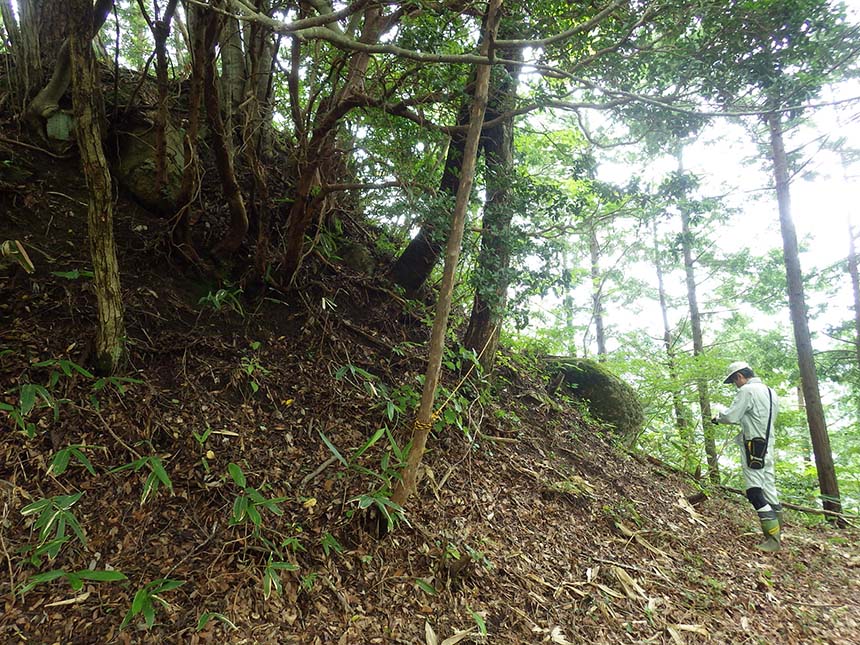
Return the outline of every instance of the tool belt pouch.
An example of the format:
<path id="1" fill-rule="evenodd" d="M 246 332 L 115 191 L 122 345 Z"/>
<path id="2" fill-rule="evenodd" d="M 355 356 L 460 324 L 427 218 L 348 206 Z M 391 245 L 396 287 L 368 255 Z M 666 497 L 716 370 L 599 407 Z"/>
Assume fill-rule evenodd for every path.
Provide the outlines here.
<path id="1" fill-rule="evenodd" d="M 767 448 L 767 441 L 763 438 L 754 438 L 745 441 L 745 448 L 748 467 L 752 469 L 762 469 L 764 465 Z"/>

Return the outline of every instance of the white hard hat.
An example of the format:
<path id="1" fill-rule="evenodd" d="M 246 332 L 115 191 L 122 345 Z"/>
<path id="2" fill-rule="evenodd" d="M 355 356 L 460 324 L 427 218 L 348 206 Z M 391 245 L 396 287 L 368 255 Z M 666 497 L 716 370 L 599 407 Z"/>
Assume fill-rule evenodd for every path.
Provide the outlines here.
<path id="1" fill-rule="evenodd" d="M 727 369 L 725 377 L 723 383 L 727 384 L 731 382 L 731 378 L 734 374 L 743 369 L 748 369 L 749 367 L 748 363 L 743 361 L 737 361 L 730 364 Z"/>

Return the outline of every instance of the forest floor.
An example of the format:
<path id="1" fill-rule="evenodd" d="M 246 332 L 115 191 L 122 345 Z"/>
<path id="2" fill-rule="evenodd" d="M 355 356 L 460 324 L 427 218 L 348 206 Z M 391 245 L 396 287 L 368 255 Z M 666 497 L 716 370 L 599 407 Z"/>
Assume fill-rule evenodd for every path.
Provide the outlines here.
<path id="1" fill-rule="evenodd" d="M 387 422 L 399 447 L 407 443 L 428 331 L 421 312 L 407 310 L 381 279 L 355 274 L 335 261 L 311 261 L 302 294 L 247 304 L 164 255 L 164 226 L 121 198 L 115 215 L 130 357 L 120 382 L 93 379 L 73 366 L 87 366 L 96 308 L 87 270 L 86 195 L 76 164 L 0 142 L 0 232 L 25 243 L 38 270 L 32 276 L 10 267 L 0 270 L 0 401 L 20 407 L 25 384 L 50 386 L 34 401 L 32 438 L 17 429 L 10 415 L 0 412 L 0 642 L 7 643 L 543 643 L 860 643 L 860 550 L 857 530 L 815 525 L 789 511 L 783 551 L 765 556 L 753 548 L 759 537 L 754 514 L 743 498 L 715 492 L 692 505 L 687 500 L 698 491 L 689 480 L 646 458 L 625 454 L 562 399 L 548 399 L 539 370 L 526 370 L 527 359 L 505 356 L 491 398 L 458 392 L 448 422 L 433 434 L 418 495 L 407 504 L 407 518 L 381 539 L 361 507 L 386 473 L 384 460 L 396 461 L 391 442 L 383 435 L 359 457 L 356 452 Z M 37 549 L 56 536 L 60 517 L 68 518 L 54 559 Z M 74 579 L 80 571 L 121 571 L 126 580 Z M 22 508 L 50 498 L 59 504 L 52 512 L 22 515 Z M 242 503 L 260 512 L 231 523 Z M 246 480 L 241 488 L 227 471 L 238 464 Z M 58 452 L 71 457 L 65 471 L 54 462 Z M 73 506 L 55 498 L 83 493 Z M 457 375 L 446 371 L 445 385 L 454 388 Z M 141 498 L 161 473 L 161 486 Z"/>

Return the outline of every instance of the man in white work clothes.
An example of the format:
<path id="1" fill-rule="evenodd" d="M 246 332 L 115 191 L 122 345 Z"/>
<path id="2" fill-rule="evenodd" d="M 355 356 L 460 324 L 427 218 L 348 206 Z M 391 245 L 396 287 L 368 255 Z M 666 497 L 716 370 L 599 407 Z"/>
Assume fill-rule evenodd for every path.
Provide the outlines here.
<path id="1" fill-rule="evenodd" d="M 730 364 L 724 382 L 734 384 L 737 390 L 733 403 L 727 410 L 713 419 L 713 423 L 740 425 L 741 430 L 735 438 L 735 442 L 740 446 L 742 455 L 742 470 L 746 488 L 746 496 L 757 512 L 765 540 L 756 546 L 766 552 L 779 551 L 781 542 L 782 510 L 775 484 L 774 457 L 774 424 L 778 411 L 777 395 L 757 377 L 746 362 L 738 361 Z"/>

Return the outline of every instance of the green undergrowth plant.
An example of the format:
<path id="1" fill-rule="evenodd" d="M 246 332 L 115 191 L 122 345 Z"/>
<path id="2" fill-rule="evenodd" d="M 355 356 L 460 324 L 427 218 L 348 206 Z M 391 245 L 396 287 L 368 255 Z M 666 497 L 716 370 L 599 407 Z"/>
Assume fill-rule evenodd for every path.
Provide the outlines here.
<path id="1" fill-rule="evenodd" d="M 246 312 L 241 302 L 242 288 L 221 288 L 210 292 L 198 300 L 198 305 L 202 307 L 208 307 L 215 311 L 230 310 L 244 319 Z"/>
<path id="2" fill-rule="evenodd" d="M 269 370 L 262 366 L 259 358 L 258 353 L 262 345 L 260 341 L 254 341 L 249 344 L 252 351 L 252 355 L 243 356 L 240 362 L 242 370 L 248 379 L 249 386 L 251 387 L 252 393 L 256 394 L 260 389 L 263 378 L 269 374 Z"/>
<path id="3" fill-rule="evenodd" d="M 143 383 L 140 379 L 116 376 L 96 377 L 93 373 L 70 359 L 57 359 L 53 358 L 31 364 L 28 369 L 48 369 L 48 377 L 44 385 L 28 380 L 7 391 L 7 394 L 17 394 L 17 404 L 12 404 L 0 401 L 0 410 L 7 413 L 14 426 L 27 435 L 31 439 L 36 438 L 38 425 L 31 417 L 36 411 L 44 409 L 51 410 L 54 424 L 59 420 L 60 404 L 70 403 L 69 399 L 60 396 L 57 392 L 61 379 L 70 379 L 81 376 L 91 382 L 87 401 L 95 410 L 100 409 L 100 401 L 95 394 L 109 387 L 115 388 L 120 395 L 126 394 L 126 385 Z"/>
<path id="4" fill-rule="evenodd" d="M 237 630 L 238 628 L 228 617 L 221 613 L 217 612 L 211 612 L 207 611 L 202 613 L 199 617 L 195 631 L 199 632 L 204 630 L 210 621 L 213 619 L 220 621 L 233 631 Z"/>
<path id="5" fill-rule="evenodd" d="M 264 568 L 263 585 L 264 597 L 267 601 L 272 594 L 280 595 L 282 592 L 282 583 L 280 579 L 280 573 L 283 571 L 291 572 L 299 569 L 298 565 L 284 561 L 275 559 L 274 555 L 270 555 Z"/>
<path id="6" fill-rule="evenodd" d="M 357 504 L 359 511 L 373 507 L 386 522 L 390 531 L 401 521 L 408 523 L 403 509 L 391 500 L 392 491 L 409 451 L 409 444 L 401 449 L 387 425 L 379 429 L 360 447 L 347 460 L 324 433 L 319 432 L 321 439 L 336 460 L 342 464 L 348 471 L 367 476 L 378 481 L 378 485 L 368 492 L 352 498 L 349 502 Z M 357 461 L 380 440 L 383 436 L 387 439 L 389 449 L 383 452 L 378 471 L 366 467 Z M 348 518 L 352 516 L 353 508 L 347 511 Z"/>
<path id="7" fill-rule="evenodd" d="M 240 466 L 234 463 L 230 463 L 227 468 L 231 479 L 242 490 L 234 499 L 230 521 L 231 525 L 235 526 L 250 521 L 256 530 L 260 530 L 263 525 L 263 518 L 260 511 L 265 510 L 277 516 L 283 516 L 283 511 L 279 505 L 289 498 L 284 497 L 266 498 L 255 488 L 248 485 L 246 476 Z"/>
<path id="8" fill-rule="evenodd" d="M 59 417 L 59 402 L 47 388 L 41 385 L 32 383 L 25 383 L 10 391 L 10 393 L 18 392 L 18 403 L 15 405 L 0 401 L 0 410 L 8 414 L 14 426 L 26 434 L 28 438 L 33 439 L 37 434 L 37 424 L 30 420 L 30 414 L 34 409 L 43 408 L 49 408 L 53 410 L 53 416 L 55 423 Z"/>
<path id="9" fill-rule="evenodd" d="M 61 449 L 56 452 L 48 469 L 48 474 L 58 477 L 62 475 L 68 468 L 73 457 L 78 462 L 92 475 L 96 475 L 95 469 L 84 451 L 88 447 L 82 444 L 73 444 Z"/>
<path id="10" fill-rule="evenodd" d="M 109 473 L 116 473 L 132 469 L 135 473 L 146 468 L 149 472 L 144 482 L 140 502 L 141 505 L 145 504 L 147 500 L 150 496 L 155 497 L 162 485 L 168 490 L 171 496 L 174 495 L 172 482 L 160 458 L 155 455 L 143 456 L 131 462 L 115 468 L 111 469 Z"/>
<path id="11" fill-rule="evenodd" d="M 167 601 L 163 599 L 160 595 L 176 589 L 183 585 L 186 581 L 161 578 L 146 584 L 136 592 L 131 605 L 120 625 L 120 630 L 124 629 L 136 616 L 142 615 L 147 629 L 151 629 L 155 622 L 155 616 L 156 602 L 166 608 L 169 606 Z"/>
<path id="12" fill-rule="evenodd" d="M 27 581 L 18 588 L 17 593 L 23 596 L 36 587 L 63 578 L 75 592 L 80 591 L 86 582 L 113 582 L 126 580 L 127 576 L 122 572 L 114 570 L 100 570 L 84 569 L 72 572 L 56 569 L 31 576 Z"/>
<path id="13" fill-rule="evenodd" d="M 234 499 L 231 512 L 230 526 L 238 526 L 250 522 L 251 528 L 251 536 L 259 543 L 259 547 L 266 555 L 266 561 L 263 568 L 262 582 L 264 598 L 268 599 L 273 593 L 279 595 L 282 591 L 280 575 L 284 571 L 297 571 L 299 566 L 287 560 L 286 552 L 294 554 L 304 549 L 298 536 L 302 531 L 301 527 L 294 523 L 290 525 L 291 531 L 288 535 L 278 534 L 266 526 L 262 512 L 264 510 L 276 516 L 283 516 L 284 512 L 280 505 L 289 498 L 285 497 L 266 498 L 257 488 L 248 485 L 246 476 L 239 464 L 229 463 L 228 473 L 233 482 L 241 491 Z"/>
<path id="14" fill-rule="evenodd" d="M 33 546 L 24 547 L 28 560 L 33 566 L 41 566 L 43 556 L 47 556 L 49 560 L 55 559 L 64 544 L 74 536 L 85 547 L 87 543 L 85 534 L 71 508 L 80 500 L 84 493 L 83 491 L 74 494 L 55 496 L 38 500 L 27 505 L 20 510 L 22 516 L 27 517 L 34 516 L 33 530 L 38 530 L 37 543 Z M 67 529 L 71 530 L 72 536 L 67 533 Z"/>

